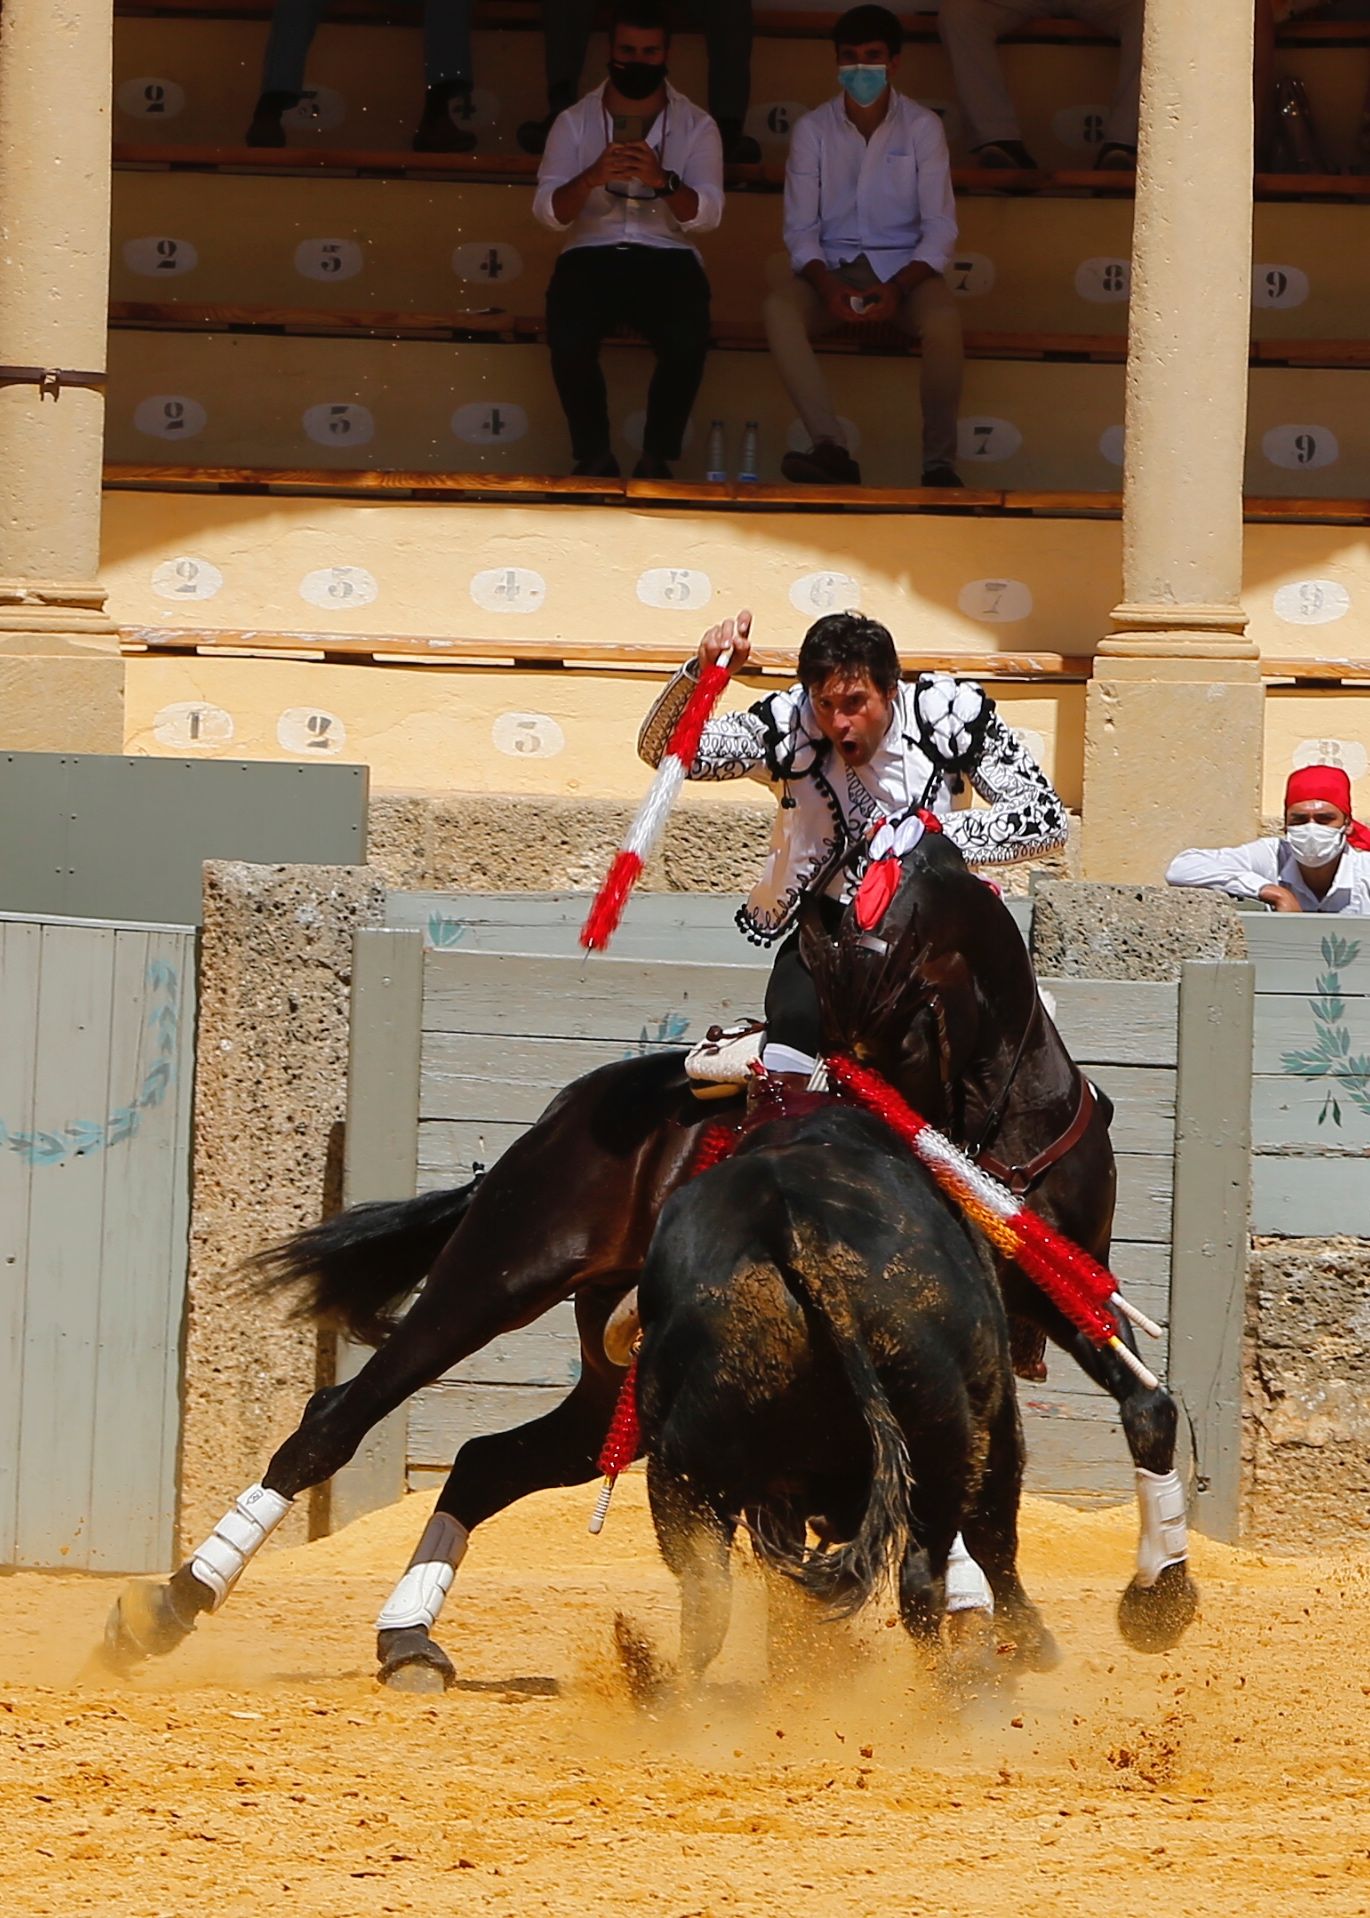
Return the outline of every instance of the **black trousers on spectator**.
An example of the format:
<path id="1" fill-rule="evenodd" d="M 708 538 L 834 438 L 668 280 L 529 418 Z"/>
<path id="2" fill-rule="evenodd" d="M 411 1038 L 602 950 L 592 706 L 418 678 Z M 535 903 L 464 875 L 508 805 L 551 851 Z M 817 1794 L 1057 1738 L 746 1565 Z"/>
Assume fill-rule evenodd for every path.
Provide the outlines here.
<path id="1" fill-rule="evenodd" d="M 729 120 L 740 125 L 747 111 L 750 88 L 750 62 L 753 33 L 752 0 L 694 0 L 693 4 L 672 10 L 677 30 L 698 20 L 704 28 L 708 55 L 708 105 L 710 114 L 721 123 Z M 543 11 L 549 108 L 558 113 L 579 97 L 586 51 L 597 8 L 597 0 L 543 0 Z"/>
<path id="2" fill-rule="evenodd" d="M 709 344 L 710 288 L 701 263 L 689 248 L 618 245 L 576 247 L 561 254 L 546 295 L 546 326 L 554 381 L 567 419 L 575 461 L 595 460 L 610 449 L 611 437 L 606 388 L 599 361 L 602 340 L 623 324 L 643 334 L 654 351 L 656 363 L 648 394 L 642 451 L 667 461 L 679 458 L 683 434 L 702 378 Z"/>
<path id="3" fill-rule="evenodd" d="M 766 1041 L 785 1045 L 816 1058 L 822 1054 L 823 1046 L 818 997 L 814 982 L 801 954 L 799 933 L 796 929 L 779 947 L 767 987 L 764 1009 L 767 1024 Z M 823 923 L 830 935 L 835 933 L 842 917 L 841 902 L 823 896 L 818 902 Z"/>

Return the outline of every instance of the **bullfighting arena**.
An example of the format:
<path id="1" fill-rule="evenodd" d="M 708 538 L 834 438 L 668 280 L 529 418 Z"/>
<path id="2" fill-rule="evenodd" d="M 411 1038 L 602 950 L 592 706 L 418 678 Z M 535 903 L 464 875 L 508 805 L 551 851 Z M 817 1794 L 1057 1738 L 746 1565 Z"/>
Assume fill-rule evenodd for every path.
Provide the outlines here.
<path id="1" fill-rule="evenodd" d="M 656 1554 L 639 1472 L 623 1481 L 604 1536 L 584 1531 L 593 1492 L 554 1492 L 523 1502 L 479 1531 L 443 1623 L 461 1681 L 446 1697 L 384 1695 L 373 1682 L 370 1622 L 418 1533 L 427 1501 L 415 1496 L 310 1546 L 268 1553 L 180 1655 L 132 1680 L 103 1683 L 81 1672 L 113 1594 L 108 1580 L 17 1574 L 0 1583 L 0 1893 L 7 1913 L 179 1918 L 184 1914 L 550 1913 L 585 1918 L 640 1912 L 675 1918 L 1051 1913 L 1360 1913 L 1370 1909 L 1370 1836 L 1364 1773 L 1370 1710 L 1370 1554 L 1286 1560 L 1194 1541 L 1204 1609 L 1178 1650 L 1150 1660 L 1126 1651 L 1113 1628 L 1113 1603 L 1133 1561 L 1134 1511 L 1086 1513 L 1029 1500 L 1023 1514 L 1025 1578 L 1065 1651 L 1061 1668 L 952 1715 L 928 1698 L 901 1635 L 878 1614 L 790 1642 L 763 1686 L 761 1592 L 754 1574 L 740 1571 L 732 1635 L 700 1706 L 660 1719 L 634 1714 L 615 1665 L 611 1621 L 619 1608 L 668 1650 L 675 1630 L 675 1591 Z"/>

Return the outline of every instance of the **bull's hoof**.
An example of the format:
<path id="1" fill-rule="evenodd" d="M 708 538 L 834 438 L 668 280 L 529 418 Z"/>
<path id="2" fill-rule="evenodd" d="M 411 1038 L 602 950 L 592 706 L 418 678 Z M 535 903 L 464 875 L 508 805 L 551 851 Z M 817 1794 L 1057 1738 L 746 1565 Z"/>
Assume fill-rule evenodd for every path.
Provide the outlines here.
<path id="1" fill-rule="evenodd" d="M 1186 1561 L 1164 1568 L 1152 1586 L 1143 1588 L 1134 1578 L 1122 1595 L 1118 1609 L 1118 1622 L 1121 1635 L 1128 1644 L 1139 1651 L 1155 1653 L 1170 1649 L 1177 1643 L 1195 1616 L 1198 1608 L 1198 1590 L 1189 1575 Z"/>
<path id="2" fill-rule="evenodd" d="M 1054 1636 L 1044 1625 L 1037 1623 L 1033 1628 L 1019 1631 L 1015 1642 L 1013 1660 L 1018 1669 L 1033 1672 L 1050 1672 L 1061 1664 L 1062 1656 L 1059 1645 Z"/>
<path id="3" fill-rule="evenodd" d="M 129 1673 L 150 1657 L 163 1656 L 177 1648 L 194 1628 L 194 1617 L 187 1623 L 175 1606 L 169 1586 L 149 1580 L 130 1582 L 114 1605 L 107 1620 L 101 1655 L 104 1665 L 117 1672 Z"/>
<path id="4" fill-rule="evenodd" d="M 456 1671 L 446 1654 L 422 1626 L 381 1632 L 378 1636 L 379 1682 L 391 1690 L 412 1693 L 440 1693 L 456 1683 Z"/>

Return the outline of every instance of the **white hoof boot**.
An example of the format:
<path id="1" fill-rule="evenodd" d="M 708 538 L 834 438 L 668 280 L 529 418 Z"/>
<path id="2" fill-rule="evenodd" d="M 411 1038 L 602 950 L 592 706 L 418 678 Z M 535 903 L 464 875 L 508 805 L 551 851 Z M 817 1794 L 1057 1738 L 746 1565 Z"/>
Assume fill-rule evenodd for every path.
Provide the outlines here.
<path id="1" fill-rule="evenodd" d="M 983 1570 L 969 1553 L 959 1532 L 953 1541 L 947 1562 L 945 1578 L 946 1609 L 949 1614 L 972 1611 L 993 1614 L 994 1604 L 992 1591 Z"/>

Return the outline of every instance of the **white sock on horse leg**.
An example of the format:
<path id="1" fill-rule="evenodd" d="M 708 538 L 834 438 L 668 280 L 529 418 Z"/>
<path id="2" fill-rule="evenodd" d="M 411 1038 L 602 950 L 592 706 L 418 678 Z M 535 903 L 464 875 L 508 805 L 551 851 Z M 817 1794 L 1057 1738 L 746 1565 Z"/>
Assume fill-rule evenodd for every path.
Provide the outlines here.
<path id="1" fill-rule="evenodd" d="M 467 1529 L 447 1513 L 435 1512 L 430 1519 L 407 1568 L 377 1619 L 378 1631 L 420 1627 L 431 1629 L 440 1614 L 454 1578 L 456 1568 L 466 1553 L 469 1537 Z"/>
<path id="2" fill-rule="evenodd" d="M 761 1063 L 765 1071 L 812 1075 L 819 1063 L 814 1056 L 779 1042 L 765 1044 L 761 1056 Z"/>
<path id="3" fill-rule="evenodd" d="M 1163 1570 L 1188 1558 L 1186 1494 L 1176 1471 L 1159 1474 L 1137 1467 L 1135 1475 L 1140 1517 L 1140 1527 L 1136 1583 L 1144 1589 L 1153 1586 Z"/>
<path id="4" fill-rule="evenodd" d="M 954 1539 L 948 1556 L 945 1578 L 946 1608 L 948 1612 L 976 1610 L 992 1613 L 994 1608 L 993 1594 L 983 1570 L 969 1553 L 962 1536 L 959 1532 Z"/>
<path id="5" fill-rule="evenodd" d="M 258 1483 L 245 1490 L 190 1559 L 190 1569 L 195 1578 L 215 1595 L 211 1611 L 219 1610 L 249 1562 L 289 1511 L 292 1501 Z"/>

